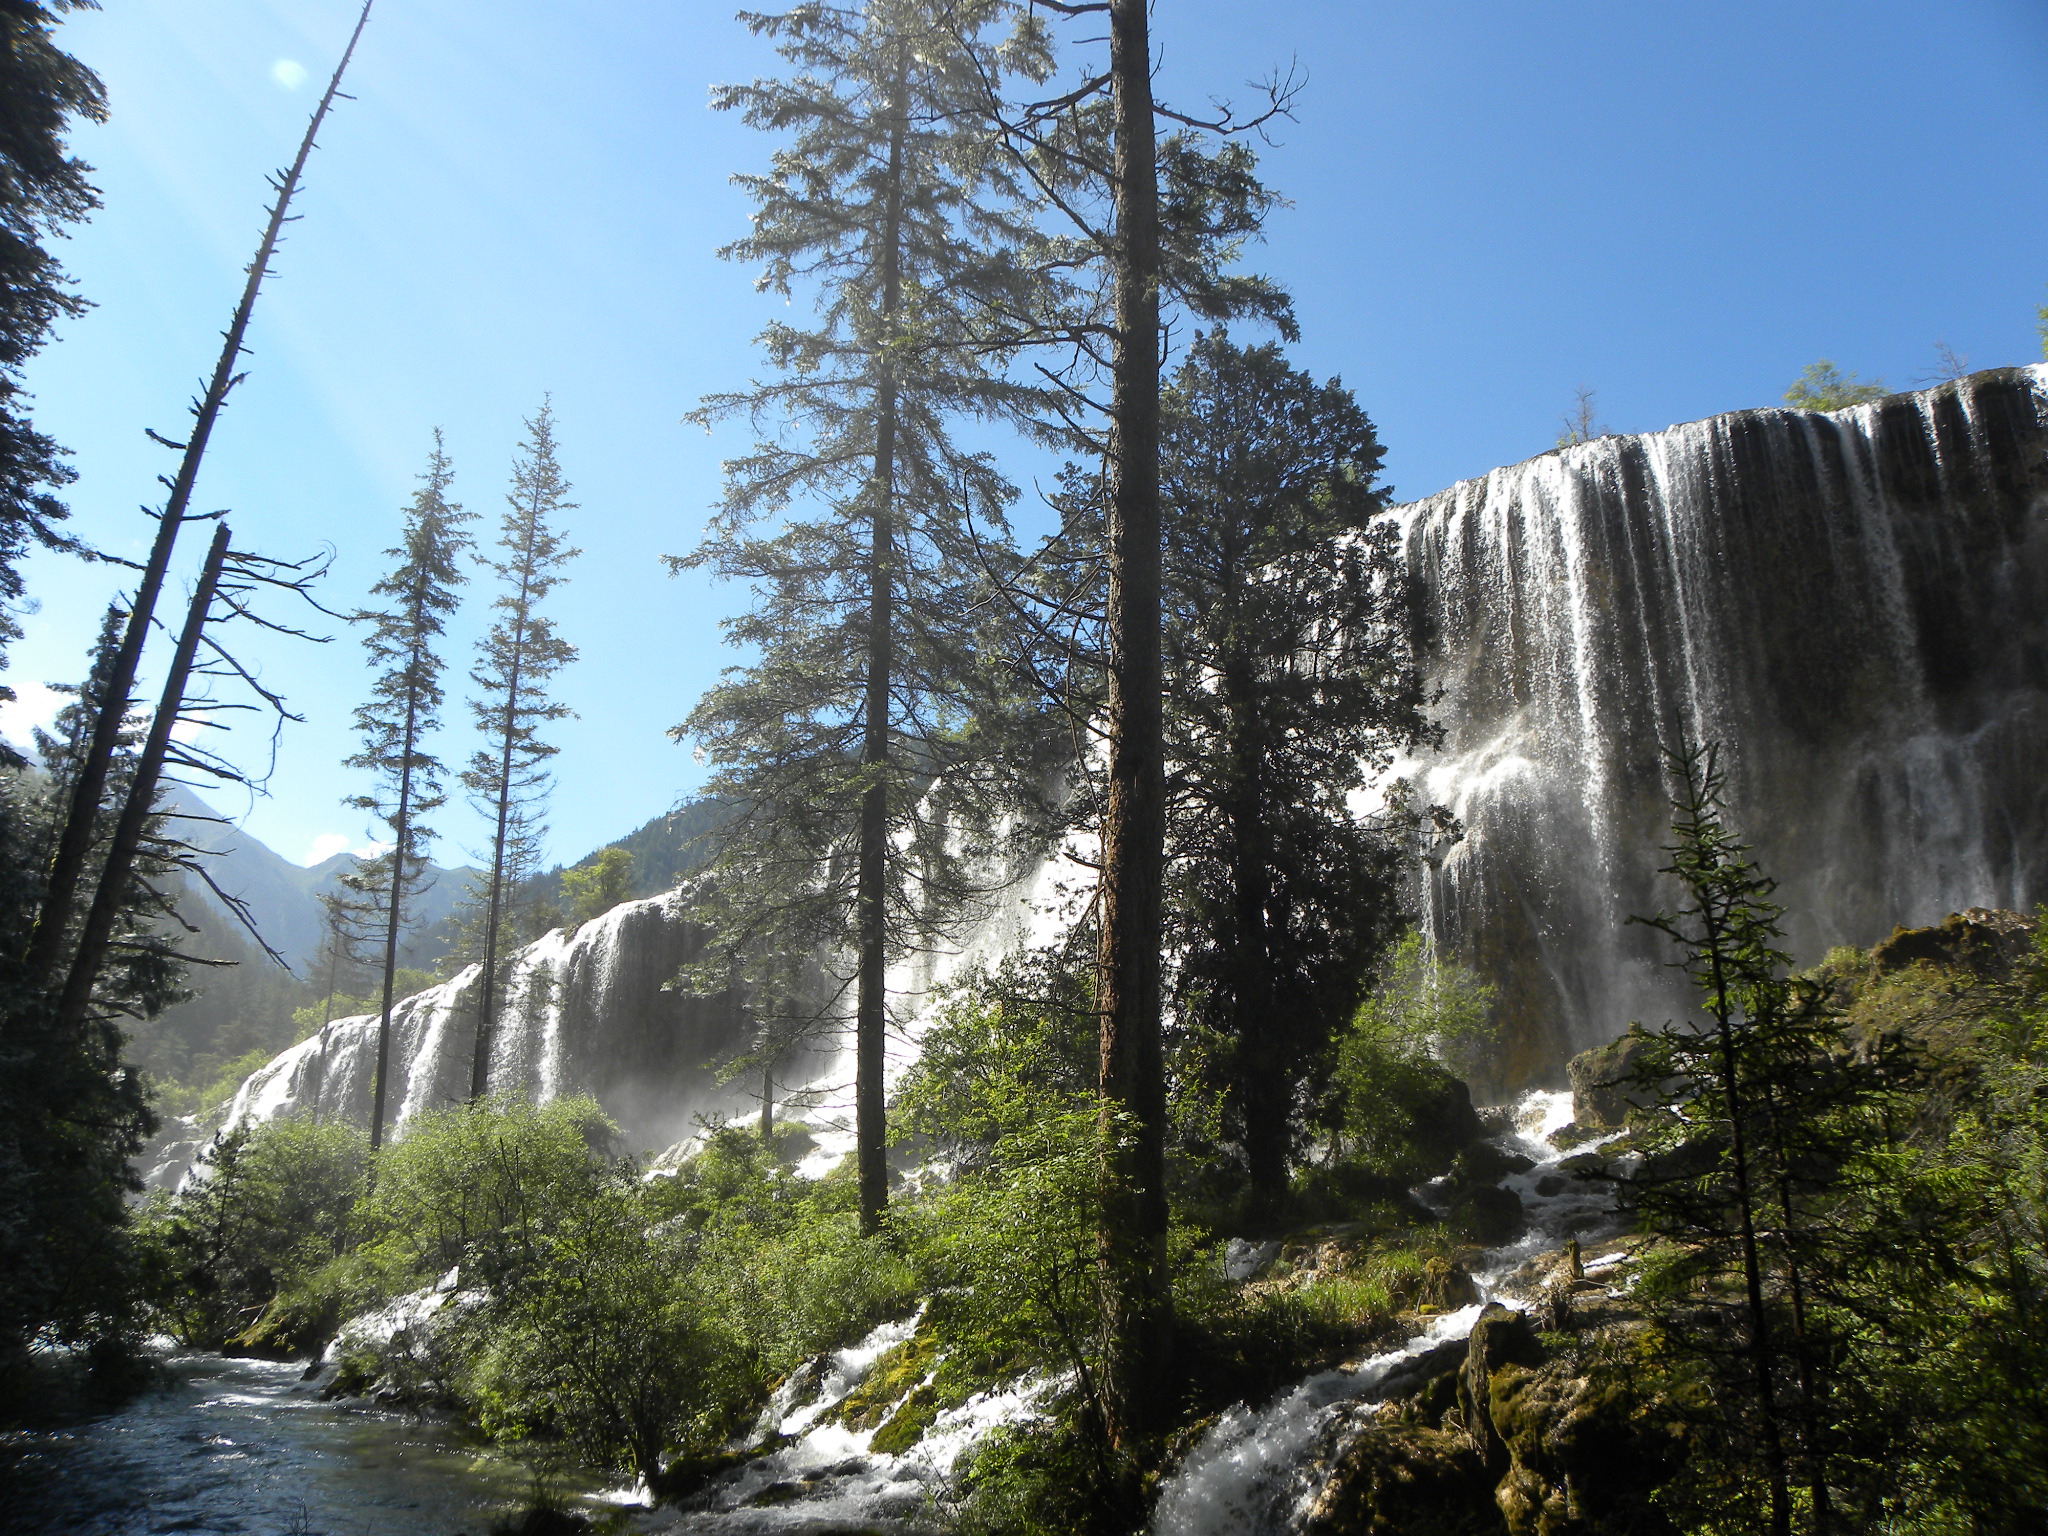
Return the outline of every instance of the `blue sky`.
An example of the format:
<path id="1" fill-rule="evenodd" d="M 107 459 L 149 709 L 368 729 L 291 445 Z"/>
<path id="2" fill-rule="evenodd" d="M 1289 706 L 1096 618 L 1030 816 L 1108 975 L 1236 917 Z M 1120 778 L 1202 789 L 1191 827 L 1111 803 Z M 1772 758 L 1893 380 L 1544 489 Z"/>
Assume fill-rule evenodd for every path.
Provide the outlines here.
<path id="1" fill-rule="evenodd" d="M 1980 368 L 2038 358 L 2033 311 L 2048 293 L 2048 9 L 2034 0 L 1717 0 L 1717 4 L 1161 0 L 1154 12 L 1162 95 L 1195 106 L 1295 57 L 1309 78 L 1297 115 L 1262 158 L 1268 180 L 1290 198 L 1254 260 L 1297 296 L 1303 367 L 1342 375 L 1380 426 L 1396 490 L 1417 496 L 1549 447 L 1582 384 L 1609 428 L 1632 432 L 1775 400 L 1819 356 L 1903 388 L 1933 373 L 1939 340 Z M 666 735 L 724 663 L 717 624 L 744 596 L 658 566 L 695 542 L 735 436 L 682 425 L 697 398 L 750 376 L 750 336 L 781 307 L 712 253 L 745 226 L 728 174 L 762 165 L 768 143 L 705 106 L 708 86 L 775 65 L 721 2 L 633 0 L 575 8 L 529 0 L 380 0 L 343 104 L 324 136 L 294 230 L 253 329 L 250 376 L 216 435 L 197 499 L 232 510 L 241 540 L 281 555 L 337 548 L 327 601 L 349 608 L 377 576 L 435 426 L 445 428 L 462 499 L 494 525 L 521 419 L 552 391 L 583 554 L 556 612 L 583 657 L 559 682 L 581 718 L 560 731 L 553 853 L 571 860 L 687 796 L 704 771 Z M 32 366 L 39 421 L 76 452 L 75 527 L 114 552 L 138 551 L 166 458 L 142 429 L 178 435 L 185 401 L 210 363 L 261 220 L 264 172 L 286 159 L 356 9 L 350 0 L 114 0 L 65 24 L 65 42 L 106 78 L 113 119 L 76 136 L 107 203 L 64 252 L 93 308 Z M 266 640 L 251 653 L 308 719 L 288 731 L 269 798 L 226 805 L 283 854 L 298 859 L 367 837 L 344 758 L 366 671 L 347 635 L 326 648 Z M 37 602 L 7 677 L 24 695 L 10 731 L 47 703 L 33 684 L 74 678 L 115 572 L 38 556 L 28 574 Z M 479 845 L 482 824 L 456 803 L 439 817 L 448 859 Z M 465 712 L 451 706 L 445 756 L 471 751 Z"/>

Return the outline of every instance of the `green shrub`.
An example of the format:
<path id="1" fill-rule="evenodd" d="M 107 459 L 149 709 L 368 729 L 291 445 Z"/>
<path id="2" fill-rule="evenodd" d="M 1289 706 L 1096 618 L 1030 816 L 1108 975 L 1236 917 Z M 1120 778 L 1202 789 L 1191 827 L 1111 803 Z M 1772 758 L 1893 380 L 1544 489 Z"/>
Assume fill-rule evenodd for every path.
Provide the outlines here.
<path id="1" fill-rule="evenodd" d="M 605 1152 L 617 1130 L 592 1098 L 577 1095 L 540 1106 L 505 1096 L 427 1112 L 408 1124 L 403 1139 L 387 1147 L 380 1158 L 376 1187 L 363 1212 L 369 1258 L 392 1295 L 428 1282 L 461 1264 L 466 1283 L 494 1285 L 535 1260 L 537 1242 L 555 1220 L 593 1200 L 613 1173 Z"/>
<path id="2" fill-rule="evenodd" d="M 188 1344 L 217 1349 L 255 1322 L 280 1293 L 301 1284 L 332 1261 L 346 1244 L 367 1167 L 367 1139 L 351 1126 L 290 1118 L 251 1127 L 241 1125 L 219 1135 L 201 1158 L 190 1186 L 177 1196 L 154 1198 L 137 1216 L 137 1238 L 148 1258 L 150 1303 L 161 1327 Z"/>

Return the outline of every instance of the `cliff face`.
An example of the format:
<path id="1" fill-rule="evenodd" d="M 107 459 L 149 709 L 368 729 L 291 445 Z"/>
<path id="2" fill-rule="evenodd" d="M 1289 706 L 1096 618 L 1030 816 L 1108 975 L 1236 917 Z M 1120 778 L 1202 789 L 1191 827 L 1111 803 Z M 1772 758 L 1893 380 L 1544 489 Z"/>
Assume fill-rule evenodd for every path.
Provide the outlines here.
<path id="1" fill-rule="evenodd" d="M 1425 879 L 1423 909 L 1439 940 L 1501 984 L 1507 1032 L 1498 1088 L 1555 1077 L 1573 1052 L 1617 1034 L 1633 1016 L 1659 1022 L 1682 1006 L 1663 939 L 1624 920 L 1673 901 L 1658 872 L 1670 825 L 1658 747 L 1681 736 L 1721 744 L 1736 823 L 1780 888 L 1792 948 L 1800 962 L 1971 906 L 2025 909 L 2048 895 L 2048 806 L 2037 781 L 2048 739 L 2048 368 L 1998 370 L 1835 414 L 1762 409 L 1559 451 L 1457 486 L 1401 510 L 1422 660 L 1441 697 L 1444 749 L 1406 766 L 1424 795 L 1457 811 L 1469 834 Z"/>

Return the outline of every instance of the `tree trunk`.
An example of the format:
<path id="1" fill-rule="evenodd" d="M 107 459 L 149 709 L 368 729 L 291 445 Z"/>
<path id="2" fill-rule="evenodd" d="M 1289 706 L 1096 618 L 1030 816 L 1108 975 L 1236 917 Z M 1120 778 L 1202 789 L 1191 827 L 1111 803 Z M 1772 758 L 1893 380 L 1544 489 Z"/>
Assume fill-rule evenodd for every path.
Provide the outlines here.
<path id="1" fill-rule="evenodd" d="M 473 1056 L 471 1100 L 480 1100 L 488 1090 L 489 1054 L 495 1016 L 496 967 L 502 915 L 507 837 L 512 795 L 511 771 L 515 740 L 516 714 L 524 652 L 526 606 L 529 600 L 530 578 L 522 574 L 520 601 L 503 723 L 492 866 L 487 902 L 485 937 L 479 987 L 478 1020 Z"/>
<path id="2" fill-rule="evenodd" d="M 390 1036 L 405 878 L 405 860 L 410 841 L 411 794 L 413 785 L 413 761 L 418 735 L 418 689 L 416 684 L 408 689 L 405 726 L 401 746 L 399 800 L 391 822 L 394 838 L 384 951 L 381 1013 L 379 1023 L 370 1138 L 370 1179 L 375 1180 L 375 1155 L 381 1148 L 386 1115 Z M 416 670 L 420 662 L 421 644 L 416 640 L 411 658 L 411 669 Z"/>
<path id="3" fill-rule="evenodd" d="M 128 621 L 84 760 L 75 781 L 59 839 L 46 876 L 45 892 L 25 956 L 32 979 L 47 987 L 54 979 L 80 878 L 83 873 L 155 607 L 212 430 L 240 374 L 236 372 L 253 307 L 287 219 L 287 212 L 320 129 L 365 27 L 373 0 L 366 0 L 354 32 L 301 141 L 295 160 L 276 183 L 276 198 L 210 380 L 193 413 L 194 420 L 130 609 Z"/>
<path id="4" fill-rule="evenodd" d="M 1233 886 L 1238 931 L 1233 1004 L 1247 1171 L 1253 1199 L 1263 1210 L 1278 1210 L 1288 1190 L 1293 1080 L 1291 1042 L 1277 1015 L 1274 970 L 1271 953 L 1272 852 L 1260 790 L 1263 759 L 1257 744 L 1256 697 L 1247 675 L 1230 682 L 1232 730 L 1236 733 L 1236 803 L 1231 812 L 1234 853 Z"/>
<path id="5" fill-rule="evenodd" d="M 1766 1470 L 1771 1488 L 1771 1536 L 1790 1536 L 1790 1507 L 1786 1458 L 1775 1398 L 1775 1373 L 1768 1318 L 1762 1294 L 1760 1259 L 1754 1221 L 1755 1202 L 1743 1121 L 1745 1105 L 1739 1081 L 1733 1034 L 1734 1003 L 1723 965 L 1722 947 L 1726 938 L 1708 900 L 1702 899 L 1702 914 L 1713 968 L 1714 1002 L 1724 1099 L 1730 1125 L 1730 1154 L 1736 1189 L 1750 1336 L 1750 1352 L 1763 1431 Z"/>
<path id="6" fill-rule="evenodd" d="M 1098 972 L 1102 1093 L 1105 1100 L 1100 1243 L 1105 1301 L 1104 1407 L 1112 1442 L 1124 1448 L 1160 1429 L 1171 1350 L 1171 1304 L 1167 1273 L 1160 948 L 1165 836 L 1161 648 L 1161 530 L 1159 500 L 1159 242 L 1154 129 L 1146 0 L 1112 0 L 1110 9 L 1115 155 L 1115 322 L 1108 544 L 1109 756 L 1098 909 L 1101 932 Z"/>
<path id="7" fill-rule="evenodd" d="M 897 389 L 892 362 L 885 356 L 881 365 L 876 407 L 877 435 L 873 477 L 863 767 L 872 776 L 862 795 L 856 898 L 859 956 L 856 1015 L 856 1132 L 861 1230 L 870 1235 L 879 1229 L 888 1198 L 885 1097 L 887 918 L 888 792 L 891 675 L 893 663 L 895 437 L 897 429 Z M 900 253 L 908 59 L 901 62 L 891 101 L 890 143 L 881 256 L 885 346 L 894 341 L 890 329 L 901 304 Z"/>
<path id="8" fill-rule="evenodd" d="M 59 1002 L 59 1021 L 67 1029 L 75 1029 L 84 1022 L 153 809 L 165 760 L 228 549 L 231 531 L 224 522 L 218 526 L 195 590 L 156 712 L 82 929 Z M 126 701 L 124 692 L 109 697 L 109 706 Z"/>

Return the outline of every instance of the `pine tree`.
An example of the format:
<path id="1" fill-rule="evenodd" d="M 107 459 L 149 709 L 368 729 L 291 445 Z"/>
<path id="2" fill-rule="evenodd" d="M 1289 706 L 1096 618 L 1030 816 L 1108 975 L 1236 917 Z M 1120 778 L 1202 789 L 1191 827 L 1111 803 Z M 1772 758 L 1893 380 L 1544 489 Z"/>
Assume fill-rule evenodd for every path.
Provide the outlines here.
<path id="1" fill-rule="evenodd" d="M 423 482 L 406 510 L 401 544 L 385 552 L 398 562 L 371 595 L 389 600 L 385 608 L 355 612 L 352 619 L 369 627 L 363 643 L 373 668 L 379 669 L 368 700 L 354 713 L 363 748 L 346 765 L 372 773 L 376 788 L 346 802 L 383 820 L 389 832 L 388 850 L 342 879 L 345 887 L 369 910 L 382 930 L 382 997 L 370 1132 L 372 1152 L 381 1147 L 386 1114 L 390 1034 L 399 946 L 406 905 L 429 878 L 428 856 L 434 834 L 424 818 L 445 803 L 442 763 L 425 748 L 425 740 L 440 724 L 443 662 L 435 651 L 465 578 L 460 559 L 471 542 L 462 526 L 475 517 L 446 498 L 454 475 L 438 431 Z"/>
<path id="2" fill-rule="evenodd" d="M 1292 80 L 1271 83 L 1268 110 L 1244 121 L 1222 106 L 1205 122 L 1162 107 L 1153 97 L 1148 0 L 1037 0 L 1035 8 L 1056 16 L 1108 20 L 1108 66 L 1058 97 L 1017 105 L 987 101 L 1015 160 L 1071 228 L 1030 248 L 1048 279 L 1029 290 L 1035 309 L 1012 324 L 1013 339 L 1068 352 L 1065 367 L 1041 364 L 1059 384 L 1050 396 L 1069 441 L 1103 459 L 1105 606 L 1101 628 L 1107 688 L 1100 728 L 1108 759 L 1099 792 L 1102 863 L 1096 905 L 1104 1115 L 1101 1243 L 1108 1350 L 1102 1390 L 1109 1436 L 1127 1448 L 1161 1428 L 1172 1343 L 1165 1174 L 1166 1084 L 1161 1025 L 1166 813 L 1164 749 L 1159 452 L 1162 321 L 1170 305 L 1210 320 L 1256 314 L 1295 334 L 1289 301 L 1273 284 L 1230 269 L 1275 199 L 1256 178 L 1254 157 L 1241 141 L 1206 147 L 1204 134 L 1241 135 L 1288 111 Z M 1107 377 L 1106 409 L 1088 390 Z M 1163 112 L 1177 127 L 1161 138 L 1155 120 Z"/>
<path id="3" fill-rule="evenodd" d="M 884 1094 L 887 964 L 917 945 L 976 884 L 954 855 L 961 831 L 992 824 L 1011 789 L 1011 766 L 988 738 L 992 718 L 972 702 L 988 690 L 976 638 L 990 611 L 978 595 L 982 538 L 1001 539 L 1010 490 L 987 455 L 962 450 L 950 434 L 959 418 L 1020 421 L 1036 397 L 1003 377 L 1003 347 L 989 344 L 987 316 L 1020 306 L 1012 249 L 1027 239 L 1014 173 L 977 111 L 986 82 L 1014 68 L 1036 78 L 1047 68 L 1028 28 L 1002 43 L 987 36 L 1017 11 L 1007 0 L 890 0 L 871 6 L 808 5 L 782 15 L 746 17 L 800 72 L 718 92 L 713 102 L 763 129 L 793 134 L 767 174 L 738 178 L 757 206 L 753 232 L 723 254 L 763 264 L 762 287 L 814 286 L 818 321 L 809 329 L 776 322 L 760 338 L 779 379 L 705 402 L 698 420 L 741 414 L 794 431 L 727 465 L 726 496 L 704 544 L 676 568 L 704 566 L 755 585 L 755 609 L 728 624 L 729 639 L 760 654 L 710 692 L 678 733 L 698 737 L 719 769 L 711 792 L 737 809 L 719 835 L 716 887 L 727 891 L 724 953 L 736 957 L 821 948 L 851 952 L 855 1007 L 856 1121 L 862 1226 L 875 1230 L 887 1201 Z"/>
<path id="4" fill-rule="evenodd" d="M 544 807 L 550 784 L 547 762 L 559 749 L 540 738 L 541 726 L 573 716 L 572 709 L 548 697 L 548 682 L 577 655 L 539 607 L 563 578 L 562 569 L 579 551 L 566 545 L 554 522 L 574 506 L 557 460 L 551 404 L 545 402 L 537 415 L 526 422 L 528 436 L 514 464 L 514 481 L 501 526 L 500 559 L 485 562 L 503 584 L 493 604 L 499 615 L 479 644 L 470 709 L 487 745 L 474 754 L 461 779 L 477 807 L 494 823 L 489 872 L 479 891 L 482 919 L 477 959 L 480 969 L 471 1097 L 486 1094 L 501 964 L 514 936 L 508 908 L 513 892 L 537 871 L 545 836 Z"/>
<path id="5" fill-rule="evenodd" d="M 1688 902 L 1676 912 L 1638 919 L 1670 937 L 1683 951 L 1679 965 L 1693 982 L 1706 1018 L 1701 1026 L 1676 1025 L 1663 1030 L 1634 1072 L 1648 1086 L 1680 1085 L 1687 1113 L 1665 1129 L 1673 1147 L 1696 1149 L 1672 1163 L 1651 1159 L 1633 1189 L 1651 1229 L 1683 1239 L 1687 1267 L 1704 1276 L 1733 1272 L 1739 1287 L 1739 1356 L 1749 1374 L 1742 1412 L 1729 1417 L 1753 1438 L 1763 1462 L 1768 1493 L 1768 1528 L 1777 1536 L 1791 1531 L 1790 1450 L 1784 1412 L 1784 1358 L 1769 1297 L 1772 1171 L 1785 1166 L 1784 1122 L 1769 1118 L 1762 1063 L 1783 1051 L 1794 1004 L 1772 885 L 1729 826 L 1717 748 L 1681 743 L 1670 755 L 1674 815 L 1671 874 Z"/>
<path id="6" fill-rule="evenodd" d="M 65 12 L 92 7 L 91 0 L 20 1 L 0 12 L 0 97 L 8 108 L 0 117 L 0 668 L 8 645 L 21 634 L 14 612 L 23 592 L 19 563 L 30 547 L 78 548 L 57 526 L 69 514 L 55 493 L 75 478 L 60 447 L 33 427 L 21 378 L 25 364 L 45 345 L 58 318 L 78 316 L 87 306 L 46 244 L 99 208 L 98 193 L 86 179 L 91 169 L 69 153 L 64 139 L 74 119 L 103 122 L 107 113 L 103 86 L 93 72 L 57 47 L 53 33 Z"/>
<path id="7" fill-rule="evenodd" d="M 1399 552 L 1376 480 L 1382 453 L 1372 423 L 1338 381 L 1321 384 L 1289 367 L 1276 345 L 1240 348 L 1220 332 L 1199 337 L 1162 398 L 1168 848 L 1172 863 L 1167 919 L 1182 1025 L 1218 1038 L 1214 1060 L 1243 1149 L 1255 1200 L 1270 1211 L 1286 1192 L 1297 1102 L 1328 1066 L 1333 1039 L 1356 1005 L 1364 975 L 1398 925 L 1406 828 L 1397 810 L 1368 825 L 1351 816 L 1346 796 L 1391 763 L 1394 753 L 1429 737 L 1419 679 L 1409 655 Z"/>

